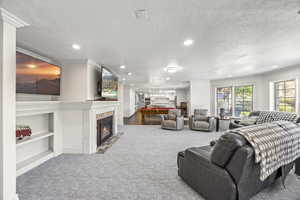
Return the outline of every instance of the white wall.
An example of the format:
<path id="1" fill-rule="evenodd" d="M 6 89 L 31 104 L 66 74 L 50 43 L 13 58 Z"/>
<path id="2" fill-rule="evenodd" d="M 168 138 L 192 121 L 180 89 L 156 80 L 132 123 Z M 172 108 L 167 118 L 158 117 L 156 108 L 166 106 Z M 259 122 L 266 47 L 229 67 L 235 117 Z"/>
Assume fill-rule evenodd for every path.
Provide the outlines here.
<path id="1" fill-rule="evenodd" d="M 187 95 L 189 88 L 178 88 L 177 90 L 176 88 L 177 103 L 176 101 L 177 106 L 180 106 L 180 103 L 183 102 L 188 102 L 189 98 L 188 100 L 188 93 Z"/>
<path id="2" fill-rule="evenodd" d="M 101 66 L 90 60 L 89 60 L 87 64 L 87 99 L 89 100 L 93 100 L 100 97 L 97 92 L 97 86 L 99 73 L 98 71 L 101 67 Z"/>
<path id="3" fill-rule="evenodd" d="M 134 88 L 130 88 L 132 87 L 126 85 L 125 87 L 124 85 L 124 117 L 130 117 L 134 114 L 136 110 L 135 109 L 135 92 Z"/>
<path id="4" fill-rule="evenodd" d="M 87 72 L 87 62 L 81 62 L 77 63 L 63 63 L 62 66 L 61 87 L 61 91 L 60 100 L 69 101 L 83 101 L 87 100 L 88 95 Z"/>
<path id="5" fill-rule="evenodd" d="M 211 103 L 211 85 L 209 80 L 192 80 L 194 81 L 190 81 L 190 93 L 189 91 L 190 99 L 190 108 L 189 110 L 191 115 L 194 109 L 200 109 L 198 108 L 204 109 L 208 109 L 210 113 Z"/>
<path id="6" fill-rule="evenodd" d="M 118 125 L 123 126 L 124 124 L 124 85 L 123 83 L 119 83 L 118 86 L 118 100 L 120 103 L 117 110 L 118 114 Z"/>
<path id="7" fill-rule="evenodd" d="M 62 64 L 61 89 L 61 94 L 59 99 L 66 101 L 80 101 L 93 100 L 100 96 L 97 94 L 97 90 L 98 74 L 97 69 L 101 68 L 101 66 L 91 60 L 80 60 L 78 61 L 67 61 Z"/>
<path id="8" fill-rule="evenodd" d="M 283 80 L 296 79 L 300 79 L 300 65 L 296 66 L 293 66 L 283 69 L 258 75 L 235 78 L 216 80 L 211 81 L 211 109 L 214 114 L 215 108 L 215 91 L 217 87 L 235 86 L 248 85 L 254 85 L 253 104 L 253 110 L 270 110 L 270 93 L 272 93 L 270 90 L 270 82 L 273 82 Z M 298 80 L 298 103 L 300 99 L 299 95 L 300 93 L 300 86 Z M 298 114 L 300 114 L 299 109 L 298 110 Z"/>

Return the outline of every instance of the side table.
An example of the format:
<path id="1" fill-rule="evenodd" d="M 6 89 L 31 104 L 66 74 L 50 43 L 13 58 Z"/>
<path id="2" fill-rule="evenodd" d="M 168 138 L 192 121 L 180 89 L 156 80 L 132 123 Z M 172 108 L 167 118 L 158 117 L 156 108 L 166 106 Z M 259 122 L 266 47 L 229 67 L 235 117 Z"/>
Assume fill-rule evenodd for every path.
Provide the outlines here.
<path id="1" fill-rule="evenodd" d="M 215 117 L 216 121 L 216 130 L 217 132 L 222 131 L 227 131 L 229 128 L 229 126 L 231 119 L 230 117 L 221 118 L 219 117 Z"/>

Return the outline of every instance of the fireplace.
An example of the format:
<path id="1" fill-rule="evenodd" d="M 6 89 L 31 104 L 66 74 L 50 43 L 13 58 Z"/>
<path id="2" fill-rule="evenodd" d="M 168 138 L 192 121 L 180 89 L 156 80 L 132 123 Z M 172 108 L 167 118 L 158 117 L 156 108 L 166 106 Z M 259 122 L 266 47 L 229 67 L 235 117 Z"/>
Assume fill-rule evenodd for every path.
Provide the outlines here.
<path id="1" fill-rule="evenodd" d="M 101 114 L 101 116 L 97 117 L 97 147 L 101 146 L 105 141 L 113 135 L 113 114 L 109 113 L 103 113 L 105 114 Z M 108 115 L 110 116 L 107 116 Z"/>

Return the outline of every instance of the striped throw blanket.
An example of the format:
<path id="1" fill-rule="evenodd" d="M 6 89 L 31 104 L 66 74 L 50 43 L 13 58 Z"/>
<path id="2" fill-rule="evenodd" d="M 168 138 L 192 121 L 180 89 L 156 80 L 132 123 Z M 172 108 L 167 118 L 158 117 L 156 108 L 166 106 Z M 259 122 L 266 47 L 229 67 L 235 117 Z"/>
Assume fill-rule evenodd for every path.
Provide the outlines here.
<path id="1" fill-rule="evenodd" d="M 300 125 L 292 122 L 284 121 L 275 121 L 277 122 L 267 123 L 251 126 L 244 127 L 237 129 L 231 131 L 243 136 L 250 144 L 253 148 L 255 153 L 255 162 L 260 164 L 260 180 L 264 180 L 270 175 L 281 167 L 292 162 L 297 159 L 300 155 Z"/>

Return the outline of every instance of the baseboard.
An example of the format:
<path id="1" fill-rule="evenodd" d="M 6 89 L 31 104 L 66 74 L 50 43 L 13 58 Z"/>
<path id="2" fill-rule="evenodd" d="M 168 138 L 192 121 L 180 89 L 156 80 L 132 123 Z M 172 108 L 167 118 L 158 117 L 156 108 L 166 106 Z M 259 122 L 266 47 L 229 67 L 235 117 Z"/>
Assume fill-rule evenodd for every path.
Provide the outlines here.
<path id="1" fill-rule="evenodd" d="M 78 154 L 78 153 L 82 154 L 83 153 L 82 149 L 78 148 L 63 148 L 63 153 L 70 154 Z"/>

